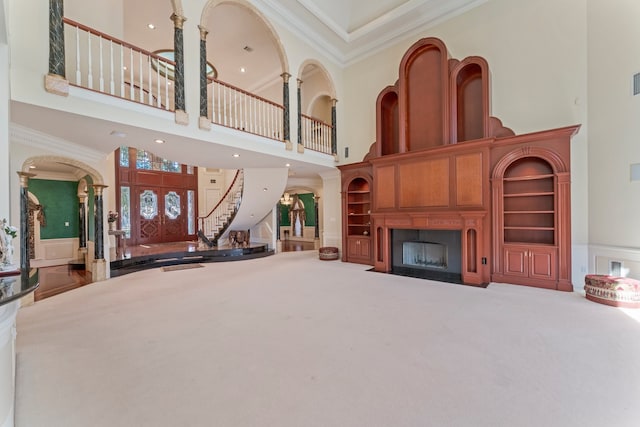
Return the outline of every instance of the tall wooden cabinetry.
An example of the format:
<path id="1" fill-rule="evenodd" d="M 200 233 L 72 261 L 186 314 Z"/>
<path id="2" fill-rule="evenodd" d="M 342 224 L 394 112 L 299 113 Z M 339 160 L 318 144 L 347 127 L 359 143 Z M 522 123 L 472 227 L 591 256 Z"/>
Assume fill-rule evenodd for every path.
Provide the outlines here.
<path id="1" fill-rule="evenodd" d="M 492 280 L 510 283 L 517 283 L 553 289 L 571 290 L 570 273 L 570 211 L 569 174 L 567 164 L 561 156 L 563 150 L 550 150 L 541 146 L 535 147 L 529 146 L 526 150 L 516 149 L 502 157 L 494 169 L 493 184 L 494 238 L 494 272 Z"/>
<path id="2" fill-rule="evenodd" d="M 371 193 L 372 186 L 371 181 L 370 167 L 359 168 L 349 166 L 341 168 L 343 172 L 342 187 L 343 225 L 343 252 L 342 257 L 343 261 L 372 265 L 371 222 L 371 208 L 372 204 Z"/>
<path id="3" fill-rule="evenodd" d="M 549 280 L 554 280 L 556 276 L 556 263 L 557 253 L 556 242 L 555 179 L 552 168 L 547 162 L 539 158 L 523 158 L 512 163 L 508 168 L 503 179 L 503 250 L 505 269 L 505 274 Z"/>

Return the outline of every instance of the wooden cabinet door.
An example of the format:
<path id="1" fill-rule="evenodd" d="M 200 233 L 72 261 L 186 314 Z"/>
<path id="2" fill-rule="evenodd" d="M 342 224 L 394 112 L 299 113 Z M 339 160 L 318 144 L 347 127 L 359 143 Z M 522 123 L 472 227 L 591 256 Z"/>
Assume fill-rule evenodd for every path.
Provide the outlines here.
<path id="1" fill-rule="evenodd" d="M 524 277 L 528 277 L 528 265 L 527 252 L 526 248 L 514 246 L 504 246 L 504 274 L 508 275 Z"/>
<path id="2" fill-rule="evenodd" d="M 552 246 L 544 246 L 504 245 L 504 273 L 505 275 L 547 280 L 556 280 L 557 276 L 557 248 Z"/>
<path id="3" fill-rule="evenodd" d="M 550 280 L 555 280 L 557 276 L 556 273 L 556 267 L 557 249 L 554 247 L 536 247 L 534 248 L 530 248 L 529 253 L 529 277 Z"/>
<path id="4" fill-rule="evenodd" d="M 368 237 L 351 237 L 347 239 L 348 246 L 347 249 L 348 250 L 347 255 L 348 256 L 347 261 L 352 262 L 370 264 L 371 262 L 371 243 Z"/>

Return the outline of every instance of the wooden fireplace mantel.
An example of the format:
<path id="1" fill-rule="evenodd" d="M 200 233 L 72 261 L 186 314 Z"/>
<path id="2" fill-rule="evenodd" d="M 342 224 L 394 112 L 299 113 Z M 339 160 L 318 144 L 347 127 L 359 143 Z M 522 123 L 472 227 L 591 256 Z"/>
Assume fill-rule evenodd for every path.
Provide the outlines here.
<path id="1" fill-rule="evenodd" d="M 377 139 L 363 162 L 340 166 L 343 184 L 343 260 L 372 264 L 376 271 L 387 272 L 392 270 L 391 232 L 395 229 L 436 230 L 459 230 L 461 235 L 462 282 L 479 286 L 494 281 L 571 291 L 570 184 L 570 140 L 579 129 L 579 125 L 517 135 L 490 114 L 488 65 L 484 59 L 473 56 L 460 61 L 451 59 L 442 40 L 427 38 L 416 42 L 401 60 L 399 82 L 382 90 L 377 100 Z"/>

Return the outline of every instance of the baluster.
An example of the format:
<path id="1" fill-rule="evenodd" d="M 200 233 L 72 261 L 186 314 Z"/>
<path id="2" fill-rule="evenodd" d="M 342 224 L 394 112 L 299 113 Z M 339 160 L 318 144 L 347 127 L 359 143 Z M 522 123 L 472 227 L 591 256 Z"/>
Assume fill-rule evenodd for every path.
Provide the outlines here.
<path id="1" fill-rule="evenodd" d="M 76 84 L 81 87 L 81 81 L 80 60 L 81 56 L 80 55 L 80 37 L 79 28 L 75 26 L 76 32 Z"/>
<path id="2" fill-rule="evenodd" d="M 227 99 L 228 95 L 228 87 L 225 85 L 223 85 L 223 94 L 224 100 L 223 104 L 224 112 L 224 125 L 228 127 L 229 118 L 228 103 Z"/>
<path id="3" fill-rule="evenodd" d="M 130 48 L 129 73 L 130 71 L 129 82 L 130 98 L 133 102 L 135 99 L 134 86 L 133 65 L 134 61 L 133 60 L 133 50 L 134 49 Z"/>
<path id="4" fill-rule="evenodd" d="M 103 65 L 103 49 L 102 36 L 100 35 L 98 39 L 99 45 L 99 80 L 100 92 L 104 92 L 104 86 Z"/>
<path id="5" fill-rule="evenodd" d="M 165 75 L 164 79 L 165 83 L 165 108 L 166 110 L 170 110 L 169 99 L 169 80 L 168 75 L 169 77 L 168 70 L 168 63 L 164 62 L 165 70 Z"/>
<path id="6" fill-rule="evenodd" d="M 148 81 L 147 83 L 149 96 L 148 97 L 148 105 L 153 106 L 152 85 L 152 65 L 151 67 L 152 62 L 152 58 L 150 57 L 149 56 L 149 61 L 147 67 Z"/>
<path id="7" fill-rule="evenodd" d="M 88 37 L 88 88 L 93 89 L 93 84 L 92 65 L 92 54 L 91 33 L 87 33 Z"/>
<path id="8" fill-rule="evenodd" d="M 237 130 L 239 127 L 239 123 L 238 118 L 239 120 L 238 113 L 238 93 L 237 89 L 234 89 L 234 100 L 233 104 L 234 110 L 234 126 Z"/>
<path id="9" fill-rule="evenodd" d="M 160 70 L 161 66 L 161 61 L 158 61 L 157 72 L 157 90 L 156 101 L 157 107 L 161 108 L 161 104 L 160 85 L 161 74 Z"/>
<path id="10" fill-rule="evenodd" d="M 121 98 L 125 98 L 125 89 L 124 72 L 125 68 L 124 61 L 124 47 L 120 46 L 120 89 L 121 95 L 120 93 Z"/>
<path id="11" fill-rule="evenodd" d="M 143 56 L 141 52 L 138 52 L 139 61 L 139 101 L 140 103 L 144 103 L 144 91 L 143 74 L 142 70 Z"/>
<path id="12" fill-rule="evenodd" d="M 114 58 L 113 45 L 113 41 L 110 41 L 110 94 L 113 95 L 115 94 L 115 89 L 114 70 Z"/>

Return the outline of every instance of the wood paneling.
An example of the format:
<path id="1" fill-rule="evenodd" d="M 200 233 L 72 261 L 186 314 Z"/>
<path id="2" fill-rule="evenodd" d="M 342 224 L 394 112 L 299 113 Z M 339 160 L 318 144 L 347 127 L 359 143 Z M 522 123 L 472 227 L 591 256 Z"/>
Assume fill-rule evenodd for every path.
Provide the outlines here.
<path id="1" fill-rule="evenodd" d="M 456 202 L 457 206 L 483 206 L 483 162 L 482 153 L 473 153 L 471 154 L 460 155 L 455 157 L 456 170 L 455 174 L 456 186 Z"/>
<path id="2" fill-rule="evenodd" d="M 400 199 L 399 204 L 399 208 L 431 207 L 447 207 L 449 203 L 449 158 L 441 158 L 432 160 L 425 160 L 418 162 L 404 163 L 399 165 L 399 193 Z"/>
<path id="3" fill-rule="evenodd" d="M 384 166 L 382 167 L 376 168 L 374 180 L 375 186 L 375 193 L 376 197 L 374 198 L 375 210 L 382 209 L 395 208 L 395 192 L 396 188 L 395 181 L 395 166 Z"/>

